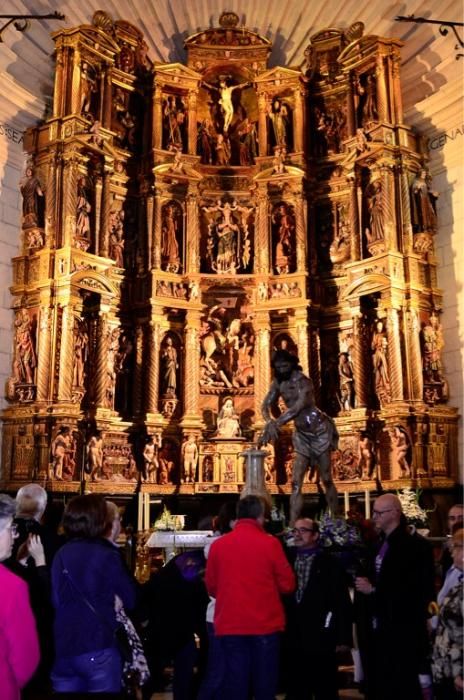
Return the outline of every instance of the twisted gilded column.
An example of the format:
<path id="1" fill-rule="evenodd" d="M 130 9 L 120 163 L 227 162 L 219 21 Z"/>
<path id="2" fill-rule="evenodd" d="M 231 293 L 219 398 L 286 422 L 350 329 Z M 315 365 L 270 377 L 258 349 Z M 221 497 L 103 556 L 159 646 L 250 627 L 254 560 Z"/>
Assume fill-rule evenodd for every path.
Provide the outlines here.
<path id="1" fill-rule="evenodd" d="M 62 218 L 64 226 L 61 237 L 61 245 L 72 245 L 76 227 L 77 188 L 77 163 L 74 154 L 65 154 L 63 160 L 64 164 L 63 173 L 63 197 Z"/>
<path id="2" fill-rule="evenodd" d="M 146 411 L 153 414 L 158 413 L 159 391 L 160 357 L 161 333 L 161 325 L 159 319 L 152 319 L 147 328 L 148 359 L 146 383 L 147 381 L 146 402 Z"/>
<path id="3" fill-rule="evenodd" d="M 300 272 L 306 271 L 307 267 L 306 256 L 306 236 L 304 214 L 304 206 L 302 189 L 299 189 L 295 194 L 294 204 L 295 208 L 296 245 L 296 260 L 297 270 Z"/>
<path id="4" fill-rule="evenodd" d="M 354 103 L 353 84 L 351 76 L 348 82 L 348 89 L 346 97 L 347 101 L 347 116 L 348 136 L 354 136 L 356 132 L 356 119 Z"/>
<path id="5" fill-rule="evenodd" d="M 378 55 L 376 62 L 376 70 L 377 102 L 377 107 L 378 117 L 380 121 L 391 121 L 389 110 L 388 97 L 384 57 L 383 55 Z"/>
<path id="6" fill-rule="evenodd" d="M 65 91 L 64 89 L 66 81 L 65 79 L 66 73 L 65 68 L 67 63 L 66 56 L 68 49 L 62 46 L 57 47 L 55 55 L 55 73 L 53 99 L 53 118 L 55 118 L 63 116 Z"/>
<path id="7" fill-rule="evenodd" d="M 320 346 L 320 339 L 319 330 L 313 327 L 310 331 L 310 373 L 314 386 L 315 399 L 317 404 L 320 404 L 321 392 L 320 394 L 321 384 L 321 369 Z"/>
<path id="8" fill-rule="evenodd" d="M 392 72 L 392 78 L 393 88 L 392 92 L 394 105 L 395 124 L 403 124 L 403 109 L 402 94 L 400 80 L 400 73 L 401 57 L 400 53 L 397 49 L 393 49 L 393 52 L 391 60 Z"/>
<path id="9" fill-rule="evenodd" d="M 73 308 L 70 303 L 65 303 L 62 308 L 60 335 L 60 347 L 58 363 L 58 401 L 71 401 L 72 393 L 73 363 L 73 342 L 74 320 Z"/>
<path id="10" fill-rule="evenodd" d="M 255 273 L 262 274 L 268 274 L 271 268 L 271 263 L 269 259 L 268 222 L 268 208 L 267 185 L 259 185 L 256 195 L 255 238 Z"/>
<path id="11" fill-rule="evenodd" d="M 413 231 L 411 217 L 411 211 L 408 172 L 407 167 L 403 164 L 400 171 L 400 201 L 402 220 L 402 228 L 403 242 L 402 249 L 404 253 L 413 252 Z"/>
<path id="12" fill-rule="evenodd" d="M 386 250 L 398 250 L 397 229 L 396 225 L 395 206 L 394 197 L 395 199 L 393 172 L 392 168 L 388 165 L 381 166 L 382 182 L 382 197 L 384 212 L 385 240 L 386 246 Z"/>
<path id="13" fill-rule="evenodd" d="M 403 371 L 401 353 L 399 321 L 398 309 L 390 308 L 387 312 L 387 317 L 388 321 L 387 326 L 388 352 L 391 400 L 396 401 L 403 400 Z"/>
<path id="14" fill-rule="evenodd" d="M 51 312 L 48 299 L 43 299 L 40 309 L 39 326 L 37 362 L 37 389 L 36 400 L 44 402 L 50 399 L 49 393 L 50 375 L 51 347 Z"/>
<path id="15" fill-rule="evenodd" d="M 355 384 L 356 408 L 363 408 L 367 406 L 369 397 L 368 391 L 369 385 L 369 375 L 371 359 L 366 344 L 366 334 L 360 310 L 352 310 L 353 333 L 354 343 L 352 356 L 353 362 L 353 368 Z"/>
<path id="16" fill-rule="evenodd" d="M 154 197 L 153 188 L 149 186 L 145 196 L 146 206 L 145 227 L 146 255 L 146 267 L 151 270 L 151 267 L 153 252 L 153 231 L 154 209 Z"/>
<path id="17" fill-rule="evenodd" d="M 360 220 L 358 206 L 358 202 L 357 179 L 355 173 L 349 178 L 350 192 L 350 209 L 349 213 L 350 219 L 350 249 L 351 261 L 358 261 L 362 259 L 362 237 L 360 233 Z"/>
<path id="18" fill-rule="evenodd" d="M 183 398 L 184 396 L 184 419 L 198 418 L 200 415 L 200 340 L 201 314 L 197 311 L 188 311 L 186 317 L 185 324 L 184 377 Z"/>
<path id="19" fill-rule="evenodd" d="M 184 262 L 186 273 L 194 273 L 199 271 L 199 252 L 200 248 L 199 231 L 198 189 L 196 185 L 190 185 L 187 197 L 187 205 L 186 222 L 184 236 L 184 240 L 186 240 L 186 259 Z"/>
<path id="20" fill-rule="evenodd" d="M 107 360 L 109 344 L 108 337 L 109 330 L 107 324 L 106 314 L 100 313 L 97 324 L 97 336 L 96 357 L 94 373 L 94 403 L 97 408 L 106 407 L 107 373 Z"/>

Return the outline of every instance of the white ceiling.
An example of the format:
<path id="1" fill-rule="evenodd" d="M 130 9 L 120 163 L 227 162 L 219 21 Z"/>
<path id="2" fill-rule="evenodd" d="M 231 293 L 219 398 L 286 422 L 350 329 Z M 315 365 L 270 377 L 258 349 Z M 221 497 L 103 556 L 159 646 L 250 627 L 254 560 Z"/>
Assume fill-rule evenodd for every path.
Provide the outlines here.
<path id="1" fill-rule="evenodd" d="M 51 32 L 63 27 L 71 27 L 90 22 L 96 9 L 103 9 L 115 19 L 126 19 L 142 30 L 150 47 L 149 55 L 154 61 L 184 61 L 183 42 L 187 36 L 201 29 L 218 25 L 219 14 L 224 10 L 235 11 L 247 27 L 269 38 L 274 43 L 270 64 L 299 65 L 302 61 L 304 51 L 312 34 L 327 27 L 348 28 L 355 20 L 365 23 L 365 33 L 398 38 L 404 42 L 402 76 L 405 110 L 437 91 L 464 68 L 464 60 L 455 61 L 455 37 L 450 33 L 446 38 L 440 35 L 438 26 L 395 22 L 395 15 L 413 15 L 451 21 L 463 21 L 463 0 L 442 0 L 441 4 L 428 0 L 409 0 L 405 2 L 387 2 L 380 0 L 311 0 L 192 0 L 82 0 L 1 0 L 1 13 L 45 13 L 57 10 L 66 14 L 66 20 L 32 22 L 29 30 L 22 35 L 11 26 L 5 31 L 0 49 L 0 70 L 8 75 L 13 83 L 39 101 L 51 94 L 53 69 Z"/>

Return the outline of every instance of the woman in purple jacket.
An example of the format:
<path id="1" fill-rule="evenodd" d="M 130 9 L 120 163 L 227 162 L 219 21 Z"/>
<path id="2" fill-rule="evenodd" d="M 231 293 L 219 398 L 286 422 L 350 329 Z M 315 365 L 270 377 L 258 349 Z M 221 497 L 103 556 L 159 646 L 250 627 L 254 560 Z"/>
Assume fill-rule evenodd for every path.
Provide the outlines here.
<path id="1" fill-rule="evenodd" d="M 70 540 L 59 551 L 55 557 L 52 568 L 52 595 L 55 612 L 54 632 L 56 657 L 52 673 L 53 690 L 60 693 L 117 693 L 121 690 L 122 662 L 115 636 L 116 625 L 115 602 L 119 597 L 127 611 L 135 606 L 135 586 L 124 566 L 118 550 L 104 538 L 108 524 L 105 498 L 97 494 L 74 497 L 66 507 L 63 520 L 63 527 Z"/>

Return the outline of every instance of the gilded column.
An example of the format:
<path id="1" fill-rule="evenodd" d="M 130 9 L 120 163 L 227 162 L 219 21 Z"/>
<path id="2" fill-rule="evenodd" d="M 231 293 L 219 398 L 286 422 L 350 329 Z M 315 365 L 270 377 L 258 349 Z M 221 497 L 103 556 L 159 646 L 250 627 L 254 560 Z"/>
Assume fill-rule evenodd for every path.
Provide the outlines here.
<path id="1" fill-rule="evenodd" d="M 388 322 L 387 327 L 388 349 L 388 355 L 390 375 L 390 392 L 392 401 L 398 401 L 403 400 L 403 371 L 401 353 L 400 336 L 398 310 L 394 308 L 389 308 L 387 314 Z"/>
<path id="2" fill-rule="evenodd" d="M 153 97 L 153 144 L 155 149 L 161 149 L 162 145 L 162 90 L 161 86 L 155 86 Z"/>
<path id="3" fill-rule="evenodd" d="M 297 270 L 300 272 L 306 271 L 307 267 L 306 256 L 306 237 L 304 217 L 304 211 L 302 190 L 301 188 L 297 190 L 295 200 L 295 215 L 296 237 L 296 250 Z"/>
<path id="4" fill-rule="evenodd" d="M 37 375 L 37 393 L 36 400 L 46 402 L 49 398 L 50 369 L 51 353 L 51 316 L 48 299 L 43 299 L 40 309 L 39 331 L 38 342 Z"/>
<path id="5" fill-rule="evenodd" d="M 408 399 L 415 401 L 423 401 L 423 383 L 422 360 L 420 342 L 420 323 L 417 308 L 411 308 L 405 315 L 404 323 L 405 321 L 404 335 L 406 342 L 407 357 L 406 361 L 408 373 L 409 393 Z"/>
<path id="6" fill-rule="evenodd" d="M 153 319 L 150 323 L 147 329 L 148 351 L 147 386 L 146 399 L 146 411 L 153 414 L 158 413 L 159 389 L 160 357 L 161 333 L 161 325 L 159 319 Z"/>
<path id="7" fill-rule="evenodd" d="M 264 92 L 258 94 L 258 109 L 259 111 L 258 124 L 259 156 L 267 156 L 267 96 Z"/>
<path id="8" fill-rule="evenodd" d="M 62 45 L 57 48 L 55 56 L 55 77 L 54 82 L 53 105 L 53 118 L 55 118 L 63 116 L 63 96 L 64 92 L 63 88 L 65 83 L 64 78 L 64 67 L 65 59 L 64 61 L 65 50 Z"/>
<path id="9" fill-rule="evenodd" d="M 197 150 L 197 91 L 191 90 L 188 94 L 188 153 L 194 155 L 195 155 Z"/>
<path id="10" fill-rule="evenodd" d="M 105 170 L 103 176 L 101 202 L 101 211 L 99 235 L 99 244 L 95 243 L 99 249 L 99 253 L 101 256 L 108 257 L 109 251 L 109 222 L 111 206 L 110 177 L 110 173 Z"/>
<path id="11" fill-rule="evenodd" d="M 184 419 L 194 417 L 198 418 L 200 414 L 200 339 L 199 337 L 201 324 L 200 313 L 197 311 L 188 311 L 185 324 L 184 377 L 183 398 L 184 396 Z"/>
<path id="12" fill-rule="evenodd" d="M 257 192 L 256 220 L 255 221 L 255 271 L 260 274 L 267 274 L 271 268 L 269 257 L 268 226 L 268 219 L 267 210 L 268 206 L 267 185 L 260 185 Z"/>
<path id="13" fill-rule="evenodd" d="M 45 228 L 45 239 L 46 245 L 53 247 L 56 246 L 56 194 L 57 190 L 56 165 L 56 156 L 53 152 L 50 157 L 47 181 L 46 197 Z"/>
<path id="14" fill-rule="evenodd" d="M 303 116 L 303 102 L 301 89 L 299 85 L 293 92 L 294 98 L 294 116 L 293 120 L 294 134 L 294 151 L 299 152 L 304 150 Z"/>
<path id="15" fill-rule="evenodd" d="M 358 261 L 362 259 L 362 238 L 360 234 L 360 220 L 358 206 L 358 197 L 357 178 L 354 172 L 349 178 L 350 192 L 350 244 L 351 261 Z"/>
<path id="16" fill-rule="evenodd" d="M 59 360 L 58 389 L 58 401 L 71 401 L 72 393 L 73 361 L 73 342 L 74 316 L 72 307 L 70 303 L 64 303 L 62 308 L 61 329 L 60 355 Z"/>
<path id="17" fill-rule="evenodd" d="M 307 314 L 306 307 L 302 309 L 295 309 L 295 322 L 297 342 L 298 354 L 299 361 L 305 374 L 309 374 L 309 359 L 308 336 L 308 329 Z"/>
<path id="18" fill-rule="evenodd" d="M 94 199 L 95 205 L 94 230 L 93 232 L 95 254 L 100 256 L 100 238 L 97 234 L 101 229 L 101 214 L 102 210 L 103 190 L 102 177 L 98 176 L 95 181 L 95 195 Z"/>
<path id="19" fill-rule="evenodd" d="M 196 185 L 190 185 L 188 190 L 186 220 L 184 235 L 184 241 L 186 241 L 185 251 L 186 259 L 184 263 L 186 274 L 199 272 L 199 252 L 200 248 L 199 231 L 199 224 L 198 220 L 199 216 L 198 205 L 198 189 Z"/>
<path id="20" fill-rule="evenodd" d="M 75 46 L 73 56 L 72 73 L 71 96 L 71 113 L 75 114 L 80 112 L 81 81 L 81 56 L 79 48 Z"/>
<path id="21" fill-rule="evenodd" d="M 100 313 L 98 319 L 97 336 L 96 359 L 94 374 L 94 403 L 97 408 L 106 408 L 107 374 L 107 360 L 109 345 L 109 331 L 107 323 L 106 313 Z"/>
<path id="22" fill-rule="evenodd" d="M 377 109 L 379 120 L 390 122 L 391 120 L 389 110 L 385 68 L 385 57 L 381 54 L 377 56 L 376 65 L 376 75 L 377 97 Z"/>
<path id="23" fill-rule="evenodd" d="M 348 80 L 347 103 L 347 120 L 348 132 L 349 136 L 354 136 L 356 132 L 356 118 L 354 105 L 353 86 L 351 75 Z"/>
<path id="24" fill-rule="evenodd" d="M 384 216 L 385 236 L 386 250 L 398 251 L 397 229 L 396 225 L 395 208 L 394 197 L 395 199 L 393 169 L 388 165 L 381 166 L 382 180 L 382 199 L 384 206 Z"/>
<path id="25" fill-rule="evenodd" d="M 135 330 L 135 358 L 134 373 L 133 396 L 133 407 L 134 415 L 138 416 L 142 413 L 143 407 L 142 396 L 143 398 L 143 373 L 142 369 L 143 365 L 143 329 L 138 323 Z"/>
<path id="26" fill-rule="evenodd" d="M 413 252 L 413 232 L 411 218 L 411 211 L 409 185 L 407 168 L 405 164 L 402 164 L 400 172 L 400 188 L 401 204 L 402 226 L 403 242 L 402 249 L 404 253 Z"/>
<path id="27" fill-rule="evenodd" d="M 314 384 L 314 390 L 316 402 L 318 405 L 320 401 L 321 375 L 320 339 L 319 331 L 315 328 L 312 328 L 310 332 L 310 374 Z"/>
<path id="28" fill-rule="evenodd" d="M 269 313 L 263 312 L 256 315 L 257 343 L 256 342 L 257 359 L 255 366 L 257 370 L 255 376 L 255 423 L 254 427 L 258 430 L 264 427 L 264 421 L 261 412 L 261 407 L 270 386 L 271 380 L 270 353 L 270 324 Z"/>
<path id="29" fill-rule="evenodd" d="M 400 80 L 400 73 L 401 55 L 397 49 L 393 49 L 392 60 L 393 95 L 395 119 L 397 124 L 403 124 L 403 109 L 402 94 Z"/>
<path id="30" fill-rule="evenodd" d="M 145 222 L 146 228 L 145 230 L 147 257 L 146 255 L 147 266 L 150 270 L 153 257 L 153 227 L 154 205 L 154 198 L 153 189 L 150 185 L 147 189 L 146 200 L 146 217 Z"/>
<path id="31" fill-rule="evenodd" d="M 77 187 L 77 165 L 74 154 L 66 154 L 64 157 L 63 182 L 63 201 L 62 214 L 64 225 L 64 229 L 62 232 L 62 245 L 72 245 L 76 228 Z"/>
<path id="32" fill-rule="evenodd" d="M 354 347 L 353 350 L 353 367 L 355 386 L 356 408 L 362 408 L 368 406 L 368 391 L 370 363 L 371 359 L 366 344 L 366 333 L 361 314 L 359 309 L 352 310 Z"/>
<path id="33" fill-rule="evenodd" d="M 112 115 L 112 73 L 109 67 L 105 70 L 104 81 L 103 110 L 102 113 L 102 126 L 107 129 L 111 129 Z"/>
<path id="34" fill-rule="evenodd" d="M 162 203 L 160 197 L 159 189 L 155 191 L 154 210 L 154 216 L 152 234 L 153 247 L 152 250 L 152 268 L 159 270 L 161 267 L 161 232 L 162 226 L 161 207 Z"/>

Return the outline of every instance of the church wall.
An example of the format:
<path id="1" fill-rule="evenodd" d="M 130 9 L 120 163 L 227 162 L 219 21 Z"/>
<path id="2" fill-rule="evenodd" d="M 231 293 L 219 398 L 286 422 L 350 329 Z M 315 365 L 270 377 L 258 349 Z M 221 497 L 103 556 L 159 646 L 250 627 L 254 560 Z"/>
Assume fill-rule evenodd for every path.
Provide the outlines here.
<path id="1" fill-rule="evenodd" d="M 445 372 L 448 380 L 450 393 L 449 404 L 457 407 L 461 416 L 459 435 L 459 459 L 461 483 L 463 480 L 464 446 L 462 424 L 464 409 L 464 251 L 464 167 L 463 163 L 464 145 L 464 118 L 462 98 L 462 78 L 458 76 L 441 87 L 439 91 L 419 102 L 405 113 L 405 120 L 413 125 L 423 136 L 424 150 L 427 154 L 434 188 L 440 194 L 437 205 L 439 225 L 435 244 L 438 284 L 443 291 L 443 310 L 442 321 L 445 345 L 442 355 Z"/>

